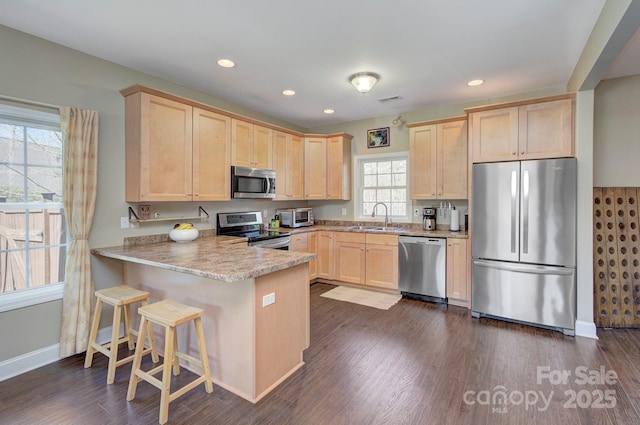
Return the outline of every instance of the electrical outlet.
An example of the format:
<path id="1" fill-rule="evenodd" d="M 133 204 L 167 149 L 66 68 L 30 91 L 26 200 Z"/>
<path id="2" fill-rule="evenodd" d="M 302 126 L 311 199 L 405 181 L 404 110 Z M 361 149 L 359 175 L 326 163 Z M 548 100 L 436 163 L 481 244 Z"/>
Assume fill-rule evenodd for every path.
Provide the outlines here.
<path id="1" fill-rule="evenodd" d="M 121 217 L 121 220 L 120 225 L 122 229 L 129 228 L 130 226 L 129 218 L 127 217 Z"/>
<path id="2" fill-rule="evenodd" d="M 268 219 L 269 217 L 268 210 L 264 209 L 266 210 L 263 210 L 263 219 Z"/>
<path id="3" fill-rule="evenodd" d="M 267 306 L 275 303 L 275 292 L 273 292 L 269 294 L 263 296 L 263 307 L 265 307 Z"/>
<path id="4" fill-rule="evenodd" d="M 347 212 L 346 208 L 342 208 L 341 211 L 342 216 L 346 216 Z"/>
<path id="5" fill-rule="evenodd" d="M 415 208 L 414 211 L 414 215 L 415 217 L 419 217 L 420 215 L 420 210 L 419 208 Z"/>

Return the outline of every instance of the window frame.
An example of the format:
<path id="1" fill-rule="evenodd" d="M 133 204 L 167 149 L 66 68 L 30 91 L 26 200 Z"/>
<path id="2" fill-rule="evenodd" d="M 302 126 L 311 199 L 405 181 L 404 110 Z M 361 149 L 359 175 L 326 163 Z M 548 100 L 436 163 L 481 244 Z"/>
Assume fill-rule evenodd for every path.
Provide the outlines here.
<path id="1" fill-rule="evenodd" d="M 4 293 L 0 293 L 0 313 L 63 299 L 65 287 L 65 279 L 64 281 Z M 59 112 L 49 112 L 16 105 L 0 103 L 0 116 L 2 116 L 2 123 L 27 127 L 60 131 L 60 117 Z M 42 203 L 16 202 L 6 206 L 6 210 L 25 210 L 51 208 L 60 208 L 64 210 L 64 202 Z M 64 246 L 67 256 L 70 243 L 68 228 L 65 224 L 66 241 L 64 245 L 59 244 L 47 245 L 47 247 L 33 248 L 33 250 L 54 248 Z M 27 253 L 32 249 L 26 249 Z"/>
<path id="2" fill-rule="evenodd" d="M 363 187 L 362 164 L 364 162 L 405 159 L 407 167 L 406 176 L 406 209 L 407 215 L 402 217 L 389 215 L 390 222 L 409 223 L 412 221 L 411 211 L 412 203 L 409 192 L 410 169 L 409 152 L 407 151 L 399 152 L 377 154 L 357 155 L 353 157 L 354 183 L 354 208 L 353 215 L 355 221 L 379 221 L 380 214 L 373 218 L 369 215 L 363 215 L 362 210 L 362 191 Z"/>

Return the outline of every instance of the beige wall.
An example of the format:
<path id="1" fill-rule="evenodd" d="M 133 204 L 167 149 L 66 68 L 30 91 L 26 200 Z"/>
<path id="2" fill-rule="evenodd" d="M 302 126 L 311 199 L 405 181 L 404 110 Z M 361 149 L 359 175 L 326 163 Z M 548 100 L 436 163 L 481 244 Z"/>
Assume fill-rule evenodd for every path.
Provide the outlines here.
<path id="1" fill-rule="evenodd" d="M 636 76 L 605 80 L 600 83 L 595 90 L 594 135 L 594 187 L 620 187 L 629 186 L 636 187 L 640 186 L 640 174 L 638 170 L 640 166 L 640 75 Z"/>

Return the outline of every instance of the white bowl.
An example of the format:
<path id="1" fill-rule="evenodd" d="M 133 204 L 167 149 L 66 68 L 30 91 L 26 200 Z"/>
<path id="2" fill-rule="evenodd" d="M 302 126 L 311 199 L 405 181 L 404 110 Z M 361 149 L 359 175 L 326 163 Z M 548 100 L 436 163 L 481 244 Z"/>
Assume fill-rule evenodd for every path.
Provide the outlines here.
<path id="1" fill-rule="evenodd" d="M 180 243 L 191 241 L 197 238 L 199 234 L 198 228 L 194 228 L 190 229 L 180 230 L 174 229 L 169 232 L 169 237 L 174 241 Z"/>

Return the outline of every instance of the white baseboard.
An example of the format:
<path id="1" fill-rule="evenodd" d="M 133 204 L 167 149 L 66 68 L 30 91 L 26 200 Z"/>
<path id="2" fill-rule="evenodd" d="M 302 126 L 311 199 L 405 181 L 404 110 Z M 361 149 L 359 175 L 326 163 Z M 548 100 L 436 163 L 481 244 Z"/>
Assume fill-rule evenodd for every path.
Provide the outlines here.
<path id="1" fill-rule="evenodd" d="M 591 322 L 576 320 L 575 325 L 575 335 L 594 339 L 598 339 L 596 331 L 597 329 L 594 322 Z"/>
<path id="2" fill-rule="evenodd" d="M 0 362 L 0 382 L 43 366 L 52 363 L 61 359 L 59 355 L 59 344 L 55 344 L 48 347 L 46 347 Z M 111 339 L 111 326 L 99 330 L 97 337 L 98 343 L 105 343 Z"/>

